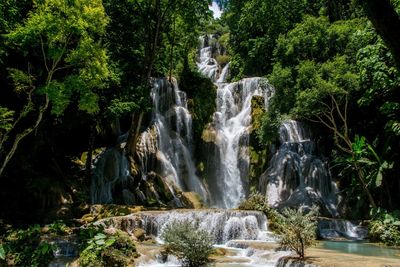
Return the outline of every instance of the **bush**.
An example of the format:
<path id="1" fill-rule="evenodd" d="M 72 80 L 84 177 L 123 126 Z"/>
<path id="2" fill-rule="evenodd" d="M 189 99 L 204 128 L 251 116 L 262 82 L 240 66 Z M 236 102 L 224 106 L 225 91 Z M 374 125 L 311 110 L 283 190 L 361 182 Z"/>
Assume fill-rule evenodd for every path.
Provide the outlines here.
<path id="1" fill-rule="evenodd" d="M 400 210 L 397 210 L 390 213 L 386 211 L 381 211 L 375 212 L 375 214 L 369 225 L 369 233 L 371 241 L 382 242 L 387 245 L 392 246 L 400 246 Z"/>
<path id="2" fill-rule="evenodd" d="M 300 259 L 304 259 L 305 255 L 305 249 L 315 244 L 317 226 L 317 222 L 314 218 L 318 215 L 317 207 L 314 206 L 308 214 L 304 214 L 301 208 L 297 209 L 289 209 L 287 208 L 283 210 L 282 215 L 279 214 L 280 219 L 280 223 L 278 226 L 278 235 L 280 239 L 279 242 L 282 247 L 295 251 L 300 258 Z"/>
<path id="3" fill-rule="evenodd" d="M 53 253 L 53 246 L 46 242 L 41 239 L 41 229 L 39 225 L 35 225 L 23 230 L 21 229 L 10 231 L 5 240 L 5 243 L 1 245 L 0 250 L 0 258 L 7 258 L 7 260 L 11 265 L 22 266 L 47 266 L 54 256 Z"/>
<path id="4" fill-rule="evenodd" d="M 84 243 L 85 245 L 82 249 L 79 260 L 80 266 L 85 267 L 113 266 L 118 267 L 127 266 L 133 262 L 133 258 L 137 256 L 135 245 L 129 236 L 124 232 L 118 230 L 112 234 L 103 234 L 101 228 L 95 228 L 91 227 L 82 231 L 80 237 L 88 237 Z"/>
<path id="5" fill-rule="evenodd" d="M 250 194 L 248 198 L 242 201 L 239 205 L 239 209 L 244 210 L 250 210 L 265 211 L 269 208 L 267 202 L 267 200 L 265 196 L 258 192 L 254 192 Z"/>
<path id="6" fill-rule="evenodd" d="M 213 238 L 210 234 L 203 230 L 198 229 L 196 226 L 189 221 L 175 221 L 166 226 L 161 236 L 166 244 L 166 249 L 169 254 L 175 255 L 178 259 L 182 260 L 184 266 L 194 267 L 195 266 L 201 266 L 209 262 L 209 256 L 213 251 Z"/>

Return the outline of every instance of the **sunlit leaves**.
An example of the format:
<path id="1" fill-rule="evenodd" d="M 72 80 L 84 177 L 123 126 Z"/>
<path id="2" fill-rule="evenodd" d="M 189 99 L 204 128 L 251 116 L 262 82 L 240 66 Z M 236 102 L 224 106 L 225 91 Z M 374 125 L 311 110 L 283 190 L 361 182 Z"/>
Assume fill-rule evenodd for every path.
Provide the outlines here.
<path id="1" fill-rule="evenodd" d="M 2 135 L 1 132 L 4 131 L 2 130 L 7 131 L 11 130 L 12 126 L 12 123 L 14 119 L 13 117 L 14 115 L 14 111 L 8 109 L 0 106 L 0 139 Z"/>
<path id="2" fill-rule="evenodd" d="M 106 51 L 100 42 L 99 37 L 105 33 L 106 26 L 109 20 L 104 11 L 102 1 L 76 0 L 72 1 L 64 0 L 35 1 L 35 9 L 32 10 L 24 24 L 18 27 L 7 35 L 8 40 L 19 46 L 28 50 L 33 49 L 41 58 L 41 68 L 47 72 L 47 78 L 37 79 L 34 84 L 37 88 L 41 88 L 38 93 L 47 94 L 52 104 L 52 114 L 61 115 L 70 102 L 74 94 L 79 94 L 79 108 L 90 113 L 97 112 L 98 108 L 97 103 L 98 97 L 94 90 L 105 87 L 107 81 L 112 74 L 109 68 Z M 21 72 L 13 71 L 10 75 L 22 77 Z M 16 89 L 22 87 L 16 85 Z"/>

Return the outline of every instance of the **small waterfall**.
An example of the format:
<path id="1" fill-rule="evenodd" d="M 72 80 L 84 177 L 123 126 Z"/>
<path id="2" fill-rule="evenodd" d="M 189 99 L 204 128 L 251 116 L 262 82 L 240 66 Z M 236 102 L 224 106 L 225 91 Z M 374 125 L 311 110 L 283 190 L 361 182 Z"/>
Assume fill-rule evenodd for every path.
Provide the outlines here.
<path id="1" fill-rule="evenodd" d="M 233 83 L 226 83 L 227 76 L 229 72 L 229 62 L 220 72 L 220 67 L 214 57 L 219 54 L 219 50 L 209 45 L 211 36 L 205 36 L 201 39 L 202 46 L 200 50 L 200 56 L 198 66 L 201 73 L 209 78 L 217 84 L 217 112 L 214 113 L 213 120 L 210 131 L 215 132 L 215 143 L 217 150 L 214 155 L 210 155 L 210 161 L 217 162 L 216 170 L 213 171 L 214 175 L 210 179 L 209 187 L 212 197 L 211 204 L 217 207 L 224 208 L 230 208 L 237 207 L 241 200 L 245 198 L 247 191 L 249 160 L 248 141 L 249 143 L 249 131 L 251 124 L 251 101 L 254 96 L 264 96 L 265 108 L 268 108 L 268 103 L 274 91 L 265 78 L 249 78 Z M 214 55 L 213 50 L 217 50 Z"/>
<path id="2" fill-rule="evenodd" d="M 334 219 L 327 219 L 318 221 L 318 234 L 321 238 L 330 240 L 333 239 L 333 240 L 337 239 L 344 238 L 352 240 L 362 240 L 367 238 L 368 234 L 368 230 L 366 226 L 361 225 L 361 222 L 344 220 Z"/>
<path id="3" fill-rule="evenodd" d="M 198 211 L 185 210 L 181 211 L 157 212 L 142 212 L 135 214 L 105 219 L 101 220 L 96 223 L 109 227 L 126 230 L 129 234 L 138 228 L 144 229 L 147 235 L 152 235 L 159 238 L 166 226 L 176 221 L 188 221 L 196 225 L 197 228 L 209 232 L 214 238 L 215 244 L 225 244 L 232 240 L 259 240 L 268 241 L 267 232 L 267 218 L 262 212 L 252 211 L 215 210 L 202 210 Z"/>
<path id="4" fill-rule="evenodd" d="M 126 184 L 130 181 L 133 181 L 133 178 L 130 174 L 128 166 L 129 164 L 127 159 L 124 153 L 123 146 L 111 148 L 103 152 L 100 157 L 96 161 L 91 184 L 91 199 L 92 203 L 105 203 L 103 204 L 113 203 L 113 188 L 118 184 Z"/>
<path id="5" fill-rule="evenodd" d="M 326 161 L 317 156 L 315 143 L 311 139 L 310 131 L 303 126 L 300 122 L 289 120 L 282 123 L 279 131 L 281 144 L 279 148 L 273 156 L 267 170 L 260 178 L 260 190 L 266 193 L 270 207 L 282 207 L 286 206 L 293 207 L 297 207 L 303 205 L 310 208 L 313 204 L 317 204 L 323 209 L 322 213 L 328 214 L 334 216 L 338 215 L 336 208 L 337 204 L 337 189 L 336 185 L 331 178 Z"/>

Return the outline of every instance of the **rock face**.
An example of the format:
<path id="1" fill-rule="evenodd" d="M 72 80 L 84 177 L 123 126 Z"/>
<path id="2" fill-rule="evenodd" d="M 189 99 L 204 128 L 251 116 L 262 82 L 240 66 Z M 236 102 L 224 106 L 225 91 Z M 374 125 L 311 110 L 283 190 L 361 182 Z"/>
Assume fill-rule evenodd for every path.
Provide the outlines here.
<path id="1" fill-rule="evenodd" d="M 337 208 L 338 196 L 338 191 L 336 185 L 332 179 L 328 170 L 327 161 L 317 154 L 315 143 L 312 141 L 310 132 L 299 122 L 290 120 L 284 122 L 280 128 L 280 146 L 270 161 L 269 167 L 260 178 L 260 190 L 266 194 L 269 205 L 276 208 L 304 206 L 308 208 L 315 204 L 319 206 L 322 213 L 331 216 L 338 216 Z"/>

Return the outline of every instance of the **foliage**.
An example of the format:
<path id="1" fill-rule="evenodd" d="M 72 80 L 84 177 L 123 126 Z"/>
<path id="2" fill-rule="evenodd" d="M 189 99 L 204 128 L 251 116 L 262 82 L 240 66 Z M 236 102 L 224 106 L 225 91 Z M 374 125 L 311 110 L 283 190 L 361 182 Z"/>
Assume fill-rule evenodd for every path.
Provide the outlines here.
<path id="1" fill-rule="evenodd" d="M 400 210 L 396 210 L 392 212 L 389 212 L 385 210 L 379 209 L 375 210 L 372 210 L 372 214 L 373 218 L 370 222 L 369 227 L 369 236 L 373 242 L 382 242 L 390 246 L 400 246 Z"/>
<path id="2" fill-rule="evenodd" d="M 91 267 L 100 266 L 128 266 L 137 255 L 135 245 L 127 233 L 118 230 L 112 234 L 106 234 L 102 232 L 101 228 L 95 228 L 89 227 L 89 228 L 80 233 L 81 238 L 87 238 L 82 251 L 80 252 L 79 262 L 81 266 Z"/>
<path id="3" fill-rule="evenodd" d="M 29 51 L 35 51 L 34 55 L 41 55 L 41 68 L 48 72 L 48 76 L 37 80 L 38 93 L 47 94 L 53 105 L 52 110 L 54 114 L 61 115 L 71 100 L 72 95 L 79 95 L 79 108 L 90 113 L 98 111 L 97 103 L 98 97 L 94 90 L 100 88 L 104 88 L 104 83 L 111 75 L 105 50 L 98 41 L 98 36 L 103 35 L 108 22 L 101 1 L 80 1 L 48 0 L 43 2 L 37 2 L 34 10 L 30 12 L 28 18 L 23 25 L 19 26 L 7 35 L 8 40 L 23 49 Z M 54 75 L 58 72 L 64 72 L 69 69 L 69 75 Z"/>
<path id="4" fill-rule="evenodd" d="M 8 109 L 0 106 L 0 140 L 2 136 L 2 132 L 4 131 L 6 132 L 12 129 L 12 123 L 14 119 L 13 120 L 14 111 Z"/>
<path id="5" fill-rule="evenodd" d="M 47 266 L 49 262 L 53 259 L 53 246 L 45 241 L 41 240 L 41 229 L 39 225 L 35 225 L 23 230 L 22 229 L 11 231 L 6 238 L 3 248 L 5 251 L 7 256 L 7 260 L 18 266 Z"/>
<path id="6" fill-rule="evenodd" d="M 268 209 L 268 205 L 266 197 L 258 192 L 252 192 L 247 199 L 244 200 L 240 203 L 238 208 L 244 210 L 253 210 L 264 211 Z"/>
<path id="7" fill-rule="evenodd" d="M 229 42 L 232 54 L 232 62 L 231 69 L 234 78 L 243 75 L 263 75 L 269 72 L 272 68 L 272 55 L 276 41 L 280 34 L 284 33 L 293 28 L 295 23 L 300 22 L 305 12 L 310 12 L 313 14 L 318 12 L 319 7 L 306 6 L 306 1 L 295 1 L 281 0 L 277 1 L 269 0 L 253 0 L 243 1 L 235 0 L 229 2 L 226 10 L 224 14 L 224 18 L 230 28 L 230 38 Z"/>
<path id="8" fill-rule="evenodd" d="M 166 247 L 168 252 L 176 256 L 183 261 L 184 266 L 201 266 L 205 264 L 209 261 L 208 256 L 213 252 L 213 238 L 206 231 L 198 229 L 194 224 L 189 221 L 175 221 L 166 226 L 163 231 L 161 237 L 166 242 Z"/>
<path id="9" fill-rule="evenodd" d="M 190 66 L 188 61 L 185 61 L 183 68 L 179 76 L 180 78 L 179 83 L 180 89 L 186 92 L 189 98 L 188 102 L 188 106 L 193 118 L 193 128 L 194 140 L 200 140 L 202 134 L 203 128 L 211 119 L 212 115 L 216 108 L 215 104 L 216 90 L 215 85 L 208 79 L 199 74 L 197 70 L 193 70 L 194 66 L 192 67 Z"/>
<path id="10" fill-rule="evenodd" d="M 284 248 L 288 248 L 296 252 L 296 253 L 301 259 L 305 259 L 305 249 L 315 244 L 317 226 L 317 222 L 315 218 L 318 214 L 317 207 L 314 206 L 307 214 L 303 212 L 302 208 L 297 209 L 291 209 L 287 208 L 283 210 L 282 215 L 278 215 L 280 218 L 280 222 L 278 230 L 278 234 L 280 238 L 279 242 Z"/>

